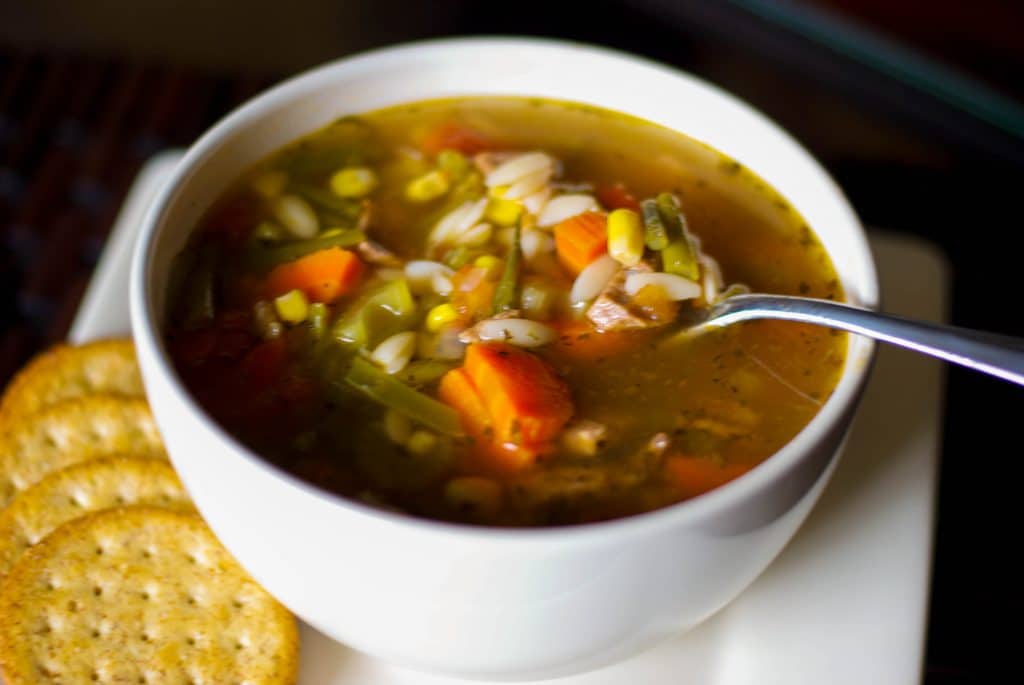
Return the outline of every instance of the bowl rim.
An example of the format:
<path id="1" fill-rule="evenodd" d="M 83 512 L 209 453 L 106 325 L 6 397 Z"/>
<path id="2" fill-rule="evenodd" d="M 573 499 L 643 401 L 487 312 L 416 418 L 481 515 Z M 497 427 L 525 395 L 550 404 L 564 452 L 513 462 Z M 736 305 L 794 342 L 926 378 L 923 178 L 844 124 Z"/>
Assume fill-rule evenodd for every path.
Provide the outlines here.
<path id="1" fill-rule="evenodd" d="M 190 146 L 146 211 L 131 263 L 130 302 L 132 333 L 141 360 L 149 356 L 175 396 L 169 399 L 183 406 L 185 412 L 221 445 L 223 452 L 245 460 L 270 477 L 291 486 L 326 505 L 376 524 L 397 527 L 420 535 L 465 539 L 484 544 L 583 544 L 611 534 L 648 534 L 655 530 L 706 521 L 775 483 L 800 462 L 856 405 L 872 365 L 876 349 L 874 341 L 865 341 L 859 360 L 852 359 L 853 339 L 836 389 L 807 424 L 792 439 L 744 475 L 699 496 L 650 511 L 614 519 L 581 524 L 511 528 L 442 521 L 383 510 L 331 492 L 279 468 L 236 439 L 211 418 L 188 391 L 169 360 L 149 285 L 157 240 L 163 229 L 161 218 L 190 177 L 192 169 L 206 161 L 227 134 L 261 116 L 262 109 L 279 99 L 286 99 L 314 80 L 337 78 L 336 72 L 355 70 L 381 60 L 417 60 L 453 50 L 540 50 L 556 53 L 570 51 L 577 58 L 616 61 L 629 68 L 652 71 L 685 83 L 708 97 L 742 112 L 785 142 L 795 156 L 803 156 L 834 194 L 831 201 L 846 214 L 855 230 L 851 236 L 864 280 L 857 283 L 862 306 L 877 308 L 878 280 L 866 233 L 841 189 L 815 158 L 784 129 L 745 101 L 686 71 L 639 56 L 600 46 L 554 39 L 511 36 L 478 36 L 424 40 L 383 47 L 346 56 L 297 74 L 251 98 L 223 117 Z M 838 456 L 831 456 L 827 474 Z"/>

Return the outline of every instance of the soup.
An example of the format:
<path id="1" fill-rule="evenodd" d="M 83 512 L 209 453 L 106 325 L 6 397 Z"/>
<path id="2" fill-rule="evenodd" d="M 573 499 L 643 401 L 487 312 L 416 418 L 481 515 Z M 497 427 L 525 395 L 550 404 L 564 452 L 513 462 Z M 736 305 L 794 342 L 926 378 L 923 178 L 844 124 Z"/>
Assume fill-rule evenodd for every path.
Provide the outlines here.
<path id="1" fill-rule="evenodd" d="M 789 322 L 757 321 L 691 335 L 684 322 L 721 299 L 749 290 L 839 299 L 844 296 L 829 256 L 800 216 L 768 185 L 738 163 L 680 134 L 622 114 L 577 104 L 522 98 L 466 98 L 415 103 L 344 118 L 278 151 L 249 170 L 206 213 L 174 268 L 166 338 L 179 375 L 206 411 L 229 432 L 269 462 L 317 486 L 374 506 L 434 519 L 495 526 L 565 525 L 634 515 L 701 495 L 751 470 L 794 437 L 827 400 L 843 370 L 846 334 Z"/>

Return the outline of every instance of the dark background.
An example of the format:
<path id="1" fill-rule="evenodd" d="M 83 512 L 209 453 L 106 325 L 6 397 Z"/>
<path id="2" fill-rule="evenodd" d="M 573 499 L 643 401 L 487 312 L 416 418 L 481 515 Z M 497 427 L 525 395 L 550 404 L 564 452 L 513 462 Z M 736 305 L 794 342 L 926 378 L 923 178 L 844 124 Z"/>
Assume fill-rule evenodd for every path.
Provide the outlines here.
<path id="1" fill-rule="evenodd" d="M 301 69 L 355 51 L 399 41 L 468 33 L 546 35 L 602 44 L 645 55 L 691 71 L 736 93 L 781 123 L 816 154 L 844 188 L 865 224 L 920 236 L 939 244 L 952 267 L 952 320 L 960 325 L 1024 336 L 1019 293 L 1024 255 L 1024 121 L 1019 104 L 1024 98 L 1024 3 L 1015 1 L 831 0 L 780 3 L 761 0 L 593 0 L 587 3 L 526 0 L 511 4 L 450 0 L 403 2 L 396 0 L 219 3 L 201 0 L 0 2 L 0 384 L 36 350 L 63 337 L 124 193 L 142 162 L 161 148 L 186 145 L 215 120 L 257 91 Z M 954 368 L 949 372 L 926 674 L 928 685 L 992 680 L 1016 673 L 1024 598 L 1018 564 L 1021 474 L 1020 418 L 1024 389 Z M 900 50 L 908 47 L 926 59 L 925 74 L 916 73 Z"/>

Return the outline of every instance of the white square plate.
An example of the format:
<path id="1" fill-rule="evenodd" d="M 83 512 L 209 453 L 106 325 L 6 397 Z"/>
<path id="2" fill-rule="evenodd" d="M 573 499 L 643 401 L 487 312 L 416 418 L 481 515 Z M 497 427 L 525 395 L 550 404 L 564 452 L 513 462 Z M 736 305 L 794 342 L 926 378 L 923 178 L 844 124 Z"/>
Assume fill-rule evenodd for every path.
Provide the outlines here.
<path id="1" fill-rule="evenodd" d="M 560 685 L 610 685 L 614 683 L 733 685 L 799 684 L 904 685 L 921 680 L 929 589 L 943 373 L 941 365 L 924 357 L 882 346 L 847 449 L 830 485 L 798 534 L 763 575 L 730 606 L 693 631 L 671 639 L 631 659 L 598 671 L 558 681 Z M 124 205 L 70 332 L 74 342 L 129 332 L 128 300 L 128 264 L 142 215 L 154 193 L 181 155 L 170 151 L 155 158 L 142 170 Z M 888 312 L 941 322 L 946 314 L 948 269 L 931 244 L 876 233 L 871 239 L 882 283 L 882 298 Z M 391 667 L 338 644 L 303 625 L 301 685 L 395 685 L 456 683 Z"/>

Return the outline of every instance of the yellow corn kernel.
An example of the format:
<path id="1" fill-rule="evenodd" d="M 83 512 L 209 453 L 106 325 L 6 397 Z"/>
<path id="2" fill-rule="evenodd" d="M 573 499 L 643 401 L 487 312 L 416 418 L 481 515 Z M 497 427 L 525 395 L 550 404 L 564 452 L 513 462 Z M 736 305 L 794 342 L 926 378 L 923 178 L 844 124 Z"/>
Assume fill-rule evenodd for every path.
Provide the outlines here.
<path id="1" fill-rule="evenodd" d="M 492 197 L 489 201 L 483 217 L 489 221 L 500 226 L 512 226 L 516 224 L 523 212 L 523 208 L 521 204 L 515 201 L 505 199 L 498 197 Z"/>
<path id="2" fill-rule="evenodd" d="M 507 185 L 501 185 L 495 186 L 489 189 L 488 194 L 491 198 L 503 198 L 505 194 L 508 190 L 510 186 L 506 184 Z"/>
<path id="3" fill-rule="evenodd" d="M 500 276 L 503 270 L 503 261 L 498 257 L 491 255 L 483 255 L 475 259 L 473 263 L 475 267 L 486 269 L 486 277 L 491 280 Z"/>
<path id="4" fill-rule="evenodd" d="M 271 199 L 280 195 L 283 191 L 288 181 L 288 175 L 281 171 L 270 171 L 262 173 L 251 181 L 251 186 L 253 190 L 266 199 Z"/>
<path id="5" fill-rule="evenodd" d="M 461 512 L 483 518 L 491 518 L 497 515 L 501 507 L 502 490 L 498 483 L 488 478 L 467 476 L 452 479 L 445 486 L 444 495 L 449 504 Z"/>
<path id="6" fill-rule="evenodd" d="M 429 456 L 435 452 L 439 444 L 438 437 L 433 433 L 422 429 L 414 431 L 405 444 L 407 451 L 414 456 L 423 457 Z"/>
<path id="7" fill-rule="evenodd" d="M 295 324 L 303 322 L 307 317 L 309 310 L 309 305 L 306 296 L 301 290 L 294 289 L 274 299 L 274 305 L 278 315 L 284 322 Z"/>
<path id="8" fill-rule="evenodd" d="M 640 217 L 635 211 L 628 209 L 616 209 L 609 214 L 607 220 L 608 250 L 609 255 L 624 266 L 634 266 L 642 259 L 644 251 L 644 230 Z"/>
<path id="9" fill-rule="evenodd" d="M 331 176 L 329 183 L 331 190 L 336 194 L 345 198 L 361 198 L 371 193 L 379 185 L 376 173 L 370 167 L 345 167 Z"/>
<path id="10" fill-rule="evenodd" d="M 450 187 L 450 180 L 446 173 L 440 170 L 433 170 L 410 181 L 405 189 L 406 197 L 415 202 L 426 202 L 437 198 L 447 193 Z"/>
<path id="11" fill-rule="evenodd" d="M 429 331 L 433 332 L 437 332 L 445 326 L 455 321 L 458 317 L 458 312 L 452 304 L 448 303 L 444 303 L 433 307 L 429 312 L 426 318 L 426 326 Z"/>

